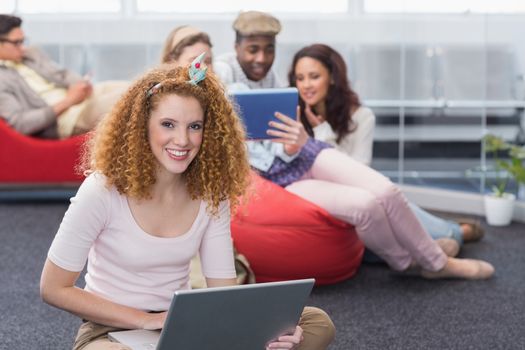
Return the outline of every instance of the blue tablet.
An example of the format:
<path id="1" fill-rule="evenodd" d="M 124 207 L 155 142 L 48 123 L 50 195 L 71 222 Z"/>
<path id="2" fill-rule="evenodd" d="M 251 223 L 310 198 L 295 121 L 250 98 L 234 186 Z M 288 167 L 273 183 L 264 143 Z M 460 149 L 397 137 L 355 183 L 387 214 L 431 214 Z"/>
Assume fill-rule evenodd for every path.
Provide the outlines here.
<path id="1" fill-rule="evenodd" d="M 239 91 L 231 93 L 235 107 L 245 126 L 247 133 L 247 138 L 252 140 L 271 139 L 272 136 L 267 135 L 266 131 L 270 128 L 268 124 L 271 120 L 280 121 L 273 115 L 276 111 L 295 119 L 296 117 L 296 110 L 298 103 L 298 92 L 296 88 L 277 88 L 275 89 L 256 89 L 243 91 Z"/>

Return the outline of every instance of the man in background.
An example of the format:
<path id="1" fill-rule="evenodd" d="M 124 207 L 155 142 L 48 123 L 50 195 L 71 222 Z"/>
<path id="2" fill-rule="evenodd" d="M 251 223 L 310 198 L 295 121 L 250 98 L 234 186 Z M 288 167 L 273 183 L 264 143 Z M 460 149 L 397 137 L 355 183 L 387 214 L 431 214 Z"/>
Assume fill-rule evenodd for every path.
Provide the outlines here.
<path id="1" fill-rule="evenodd" d="M 126 82 L 111 82 L 98 84 L 94 87 L 87 77 L 83 78 L 76 74 L 60 67 L 52 61 L 41 51 L 35 48 L 28 49 L 24 46 L 25 34 L 21 27 L 23 21 L 18 17 L 4 14 L 0 14 L 0 117 L 6 120 L 9 125 L 22 134 L 48 138 L 63 138 L 87 132 L 93 128 L 104 114 L 108 112 L 127 86 Z"/>
<path id="2" fill-rule="evenodd" d="M 271 68 L 275 58 L 276 40 L 276 36 L 281 30 L 281 25 L 278 19 L 264 12 L 252 11 L 247 11 L 239 14 L 233 25 L 236 34 L 235 45 L 235 52 L 225 54 L 217 57 L 214 62 L 214 71 L 218 75 L 225 85 L 231 89 L 250 89 L 284 87 L 285 86 L 278 78 L 276 74 Z"/>

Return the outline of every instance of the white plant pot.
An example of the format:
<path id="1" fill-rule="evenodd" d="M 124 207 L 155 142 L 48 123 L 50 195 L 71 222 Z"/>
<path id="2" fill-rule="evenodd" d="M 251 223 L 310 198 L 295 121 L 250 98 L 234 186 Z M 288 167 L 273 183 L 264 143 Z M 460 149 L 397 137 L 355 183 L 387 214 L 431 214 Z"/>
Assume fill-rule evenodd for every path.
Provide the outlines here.
<path id="1" fill-rule="evenodd" d="M 497 197 L 493 194 L 488 194 L 484 196 L 485 213 L 486 217 L 487 223 L 492 226 L 504 226 L 509 225 L 512 220 L 513 215 L 515 198 L 516 198 L 514 194 L 506 193 L 501 197 Z"/>

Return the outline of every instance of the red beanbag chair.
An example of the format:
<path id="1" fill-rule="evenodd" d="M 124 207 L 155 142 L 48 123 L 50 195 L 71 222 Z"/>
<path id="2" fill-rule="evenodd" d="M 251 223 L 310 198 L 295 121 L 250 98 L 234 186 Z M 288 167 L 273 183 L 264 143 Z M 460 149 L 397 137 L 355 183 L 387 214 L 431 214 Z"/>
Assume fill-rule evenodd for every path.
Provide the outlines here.
<path id="1" fill-rule="evenodd" d="M 247 258 L 255 274 L 257 282 L 264 282 L 308 278 L 315 278 L 318 285 L 337 283 L 353 276 L 360 265 L 364 249 L 362 242 L 358 239 L 353 226 L 332 217 L 323 209 L 254 174 L 253 181 L 255 192 L 246 203 L 243 203 L 232 218 L 231 226 L 234 243 L 237 250 Z"/>
<path id="2" fill-rule="evenodd" d="M 0 118 L 0 185 L 29 184 L 79 184 L 84 177 L 75 172 L 75 168 L 79 161 L 82 146 L 88 135 L 77 136 L 62 140 L 46 139 L 41 139 L 24 135 L 9 127 L 5 121 Z"/>

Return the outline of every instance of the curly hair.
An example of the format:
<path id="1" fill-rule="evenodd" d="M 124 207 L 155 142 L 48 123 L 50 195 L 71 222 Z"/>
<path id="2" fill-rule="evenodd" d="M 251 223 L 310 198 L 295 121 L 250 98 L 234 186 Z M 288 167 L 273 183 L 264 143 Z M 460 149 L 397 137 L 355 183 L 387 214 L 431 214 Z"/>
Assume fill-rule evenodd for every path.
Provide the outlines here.
<path id="1" fill-rule="evenodd" d="M 346 65 L 341 55 L 335 50 L 329 46 L 324 44 L 314 44 L 302 48 L 295 54 L 291 68 L 288 75 L 290 86 L 296 86 L 295 68 L 299 60 L 304 57 L 312 58 L 320 62 L 330 73 L 333 84 L 329 86 L 328 94 L 326 98 L 326 107 L 327 111 L 326 120 L 337 134 L 337 144 L 348 134 L 356 130 L 357 125 L 351 120 L 352 113 L 362 105 L 357 94 L 352 88 L 347 76 L 347 72 Z M 313 136 L 313 130 L 305 115 L 305 101 L 300 97 L 301 115 L 301 119 L 306 130 L 310 136 Z"/>
<path id="2" fill-rule="evenodd" d="M 165 96 L 171 94 L 196 98 L 204 111 L 204 129 L 203 140 L 198 154 L 183 174 L 191 198 L 207 201 L 211 214 L 216 215 L 220 201 L 229 200 L 233 209 L 239 202 L 239 198 L 245 191 L 249 183 L 249 167 L 243 126 L 226 95 L 221 83 L 213 73 L 208 72 L 206 78 L 197 85 L 188 83 L 188 67 L 176 67 L 172 65 L 165 65 L 149 72 L 135 82 L 115 105 L 110 113 L 101 121 L 85 151 L 83 159 L 83 170 L 88 172 L 99 171 L 107 177 L 108 186 L 114 185 L 120 193 L 139 199 L 150 198 L 150 188 L 156 181 L 156 174 L 159 164 L 151 149 L 148 138 L 148 123 L 151 113 Z M 160 83 L 153 94 L 149 93 L 151 88 Z"/>

